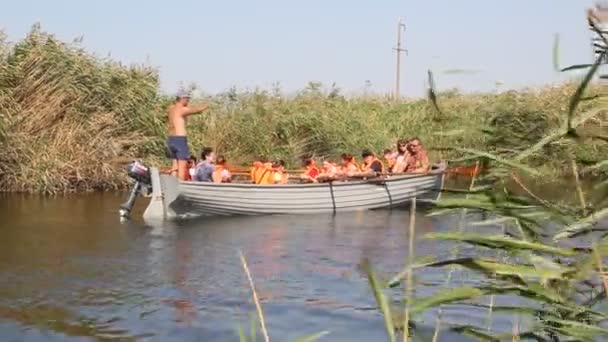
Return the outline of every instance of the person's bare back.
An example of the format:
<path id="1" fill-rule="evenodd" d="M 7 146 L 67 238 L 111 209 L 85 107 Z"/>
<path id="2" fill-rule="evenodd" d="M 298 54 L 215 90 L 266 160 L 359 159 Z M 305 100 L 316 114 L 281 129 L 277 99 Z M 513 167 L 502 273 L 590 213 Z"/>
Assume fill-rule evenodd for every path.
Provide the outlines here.
<path id="1" fill-rule="evenodd" d="M 188 106 L 190 97 L 187 93 L 178 94 L 174 103 L 168 108 L 169 134 L 167 143 L 173 162 L 173 174 L 177 171 L 178 177 L 184 181 L 187 177 L 187 162 L 191 155 L 189 150 L 186 136 L 187 132 L 186 128 L 187 120 L 187 116 L 200 113 L 209 108 L 207 104 L 203 105 L 191 107 Z"/>

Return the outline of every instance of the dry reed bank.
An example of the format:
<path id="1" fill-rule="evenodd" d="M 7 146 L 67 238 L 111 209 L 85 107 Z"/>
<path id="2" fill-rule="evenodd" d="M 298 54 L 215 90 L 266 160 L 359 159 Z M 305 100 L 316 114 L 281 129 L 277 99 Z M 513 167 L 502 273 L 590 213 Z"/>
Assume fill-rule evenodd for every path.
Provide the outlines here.
<path id="1" fill-rule="evenodd" d="M 164 109 L 171 99 L 160 92 L 157 70 L 146 65 L 126 66 L 114 61 L 94 56 L 83 50 L 77 42 L 63 43 L 35 26 L 24 39 L 12 45 L 0 38 L 0 190 L 48 193 L 120 188 L 126 184 L 123 168 L 125 162 L 135 157 L 156 165 L 164 164 L 165 117 Z M 363 148 L 371 148 L 377 151 L 393 145 L 397 137 L 419 136 L 432 151 L 434 158 L 459 158 L 463 153 L 442 148 L 461 147 L 492 152 L 507 156 L 537 140 L 561 124 L 575 86 L 567 84 L 556 87 L 498 94 L 462 95 L 455 91 L 439 93 L 439 111 L 428 100 L 406 100 L 398 102 L 379 96 L 344 97 L 337 88 L 327 90 L 314 82 L 295 95 L 287 96 L 279 90 L 229 91 L 200 99 L 213 104 L 210 112 L 192 119 L 189 125 L 191 147 L 194 153 L 204 145 L 211 145 L 235 163 L 243 163 L 255 156 L 284 159 L 294 166 L 302 156 L 336 156 L 345 151 L 357 153 Z M 559 141 L 546 147 L 542 157 L 536 157 L 535 164 L 559 171 L 563 162 L 551 156 L 568 150 L 582 166 L 596 163 L 608 154 L 608 142 L 598 139 L 586 144 Z M 606 132 L 607 114 L 602 114 L 579 129 Z M 590 108 L 595 100 L 591 97 L 578 108 L 581 112 Z M 590 94 L 602 91 L 594 87 Z"/>

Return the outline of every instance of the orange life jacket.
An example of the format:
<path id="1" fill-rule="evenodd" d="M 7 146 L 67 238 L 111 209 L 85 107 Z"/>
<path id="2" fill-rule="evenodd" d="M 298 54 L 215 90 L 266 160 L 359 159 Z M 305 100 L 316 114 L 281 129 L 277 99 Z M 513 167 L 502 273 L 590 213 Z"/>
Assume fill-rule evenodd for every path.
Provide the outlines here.
<path id="1" fill-rule="evenodd" d="M 229 169 L 223 165 L 216 165 L 216 168 L 212 175 L 213 182 L 223 182 L 223 174 L 225 170 L 229 173 Z"/>
<path id="2" fill-rule="evenodd" d="M 262 165 L 262 163 L 258 161 L 255 161 L 254 160 L 253 165 L 250 171 L 250 177 L 252 182 L 255 183 L 256 183 L 257 178 L 257 174 L 259 170 L 259 169 Z"/>
<path id="3" fill-rule="evenodd" d="M 273 184 L 273 179 L 274 173 L 272 169 L 272 163 L 264 163 L 262 168 L 260 168 L 258 172 L 258 176 L 256 184 Z"/>

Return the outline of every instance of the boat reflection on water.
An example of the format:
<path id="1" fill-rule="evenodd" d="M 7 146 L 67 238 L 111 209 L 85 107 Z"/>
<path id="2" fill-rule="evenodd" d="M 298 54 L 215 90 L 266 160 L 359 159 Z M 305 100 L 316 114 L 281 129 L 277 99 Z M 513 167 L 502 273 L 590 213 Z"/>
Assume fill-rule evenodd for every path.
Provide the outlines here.
<path id="1" fill-rule="evenodd" d="M 150 276 L 154 278 L 161 277 L 164 289 L 160 301 L 174 311 L 174 320 L 179 327 L 191 327 L 196 325 L 198 314 L 195 304 L 197 293 L 191 282 L 189 270 L 193 262 L 193 248 L 191 240 L 180 238 L 179 227 L 171 223 L 159 221 L 147 223 L 153 227 L 150 233 L 149 254 L 148 263 Z"/>
<path id="2" fill-rule="evenodd" d="M 179 297 L 162 300 L 166 303 L 173 307 L 176 311 L 176 321 L 180 326 L 191 327 L 198 317 L 197 310 L 192 302 L 196 297 L 196 291 L 188 285 L 189 281 L 189 276 L 188 269 L 191 264 L 192 258 L 192 242 L 186 239 L 181 239 L 176 242 L 174 252 L 176 255 L 174 264 L 171 271 L 174 285 L 179 292 Z"/>

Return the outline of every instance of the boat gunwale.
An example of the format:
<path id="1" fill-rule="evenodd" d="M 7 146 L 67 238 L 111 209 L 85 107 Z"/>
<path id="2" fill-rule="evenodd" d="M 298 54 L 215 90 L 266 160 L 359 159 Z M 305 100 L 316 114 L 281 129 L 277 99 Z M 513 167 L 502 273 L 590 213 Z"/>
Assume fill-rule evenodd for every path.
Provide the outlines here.
<path id="1" fill-rule="evenodd" d="M 194 181 L 179 181 L 179 186 L 195 186 L 208 187 L 227 188 L 252 189 L 274 189 L 297 188 L 317 188 L 338 187 L 359 185 L 363 185 L 367 184 L 372 185 L 381 185 L 384 183 L 390 183 L 398 181 L 408 180 L 414 178 L 418 178 L 434 176 L 442 176 L 446 170 L 436 170 L 426 173 L 408 174 L 386 177 L 374 177 L 371 179 L 366 180 L 344 181 L 334 181 L 319 183 L 284 184 L 261 184 L 239 183 L 221 183 Z"/>

